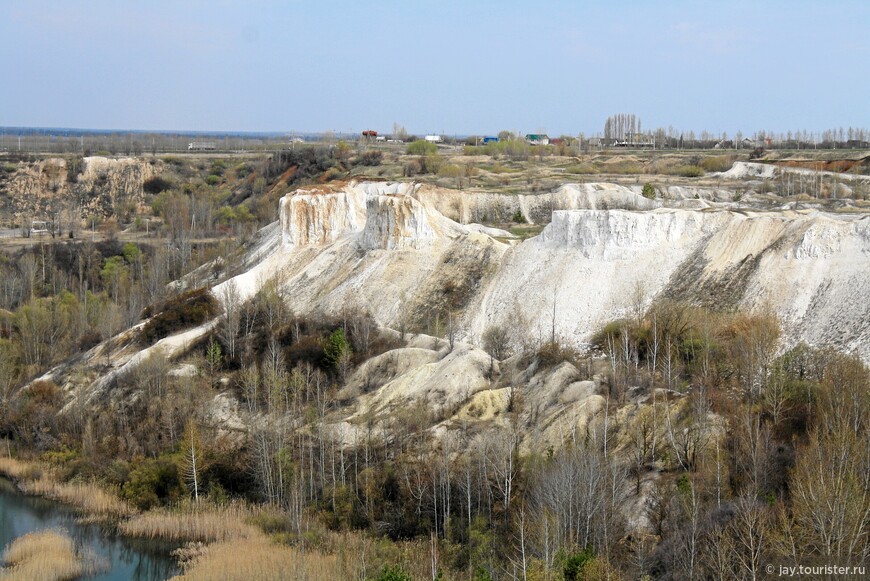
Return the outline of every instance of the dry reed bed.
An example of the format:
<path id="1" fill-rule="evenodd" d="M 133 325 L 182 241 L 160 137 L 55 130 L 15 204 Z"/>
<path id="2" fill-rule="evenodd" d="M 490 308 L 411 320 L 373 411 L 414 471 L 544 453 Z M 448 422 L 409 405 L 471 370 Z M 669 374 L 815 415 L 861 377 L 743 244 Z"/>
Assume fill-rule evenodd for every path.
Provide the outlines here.
<path id="1" fill-rule="evenodd" d="M 48 530 L 25 535 L 14 540 L 4 553 L 3 558 L 8 567 L 0 571 L 0 581 L 30 581 L 34 580 L 55 581 L 75 579 L 89 572 L 82 560 L 77 556 L 72 539 L 59 532 Z"/>
<path id="2" fill-rule="evenodd" d="M 50 475 L 44 474 L 40 479 L 29 481 L 25 481 L 20 484 L 22 490 L 28 494 L 38 495 L 70 505 L 82 511 L 85 515 L 101 519 L 122 518 L 134 514 L 135 510 L 129 505 L 111 493 L 106 491 L 94 483 L 61 483 L 54 479 Z"/>
<path id="3" fill-rule="evenodd" d="M 378 573 L 384 565 L 398 564 L 414 579 L 431 578 L 430 549 L 426 541 L 390 543 L 355 532 L 338 533 L 319 528 L 304 545 L 285 545 L 258 531 L 250 538 L 224 541 L 206 545 L 193 543 L 173 553 L 180 560 L 184 573 L 173 581 L 199 581 L 222 580 L 265 581 L 289 579 L 311 581 L 370 578 Z M 451 579 L 449 573 L 444 579 Z"/>
<path id="4" fill-rule="evenodd" d="M 39 464 L 0 457 L 0 473 L 14 479 L 25 492 L 44 496 L 75 506 L 87 514 L 120 519 L 119 532 L 126 536 L 201 544 L 192 546 L 187 554 L 184 575 L 177 580 L 240 579 L 251 581 L 291 578 L 312 581 L 365 577 L 383 563 L 402 563 L 415 578 L 428 576 L 428 560 L 419 558 L 427 549 L 422 543 L 403 543 L 390 549 L 365 535 L 322 531 L 315 547 L 299 547 L 275 543 L 253 523 L 258 517 L 271 515 L 270 509 L 236 502 L 219 507 L 206 502 L 197 504 L 189 502 L 170 509 L 159 509 L 140 514 L 115 496 L 92 483 L 62 483 L 57 481 L 52 471 Z M 0 581 L 31 579 L 66 579 L 71 577 L 53 576 L 55 570 L 62 574 L 75 569 L 62 564 L 70 562 L 49 552 L 50 557 L 24 567 L 19 565 L 0 574 Z"/>
<path id="5" fill-rule="evenodd" d="M 22 462 L 9 457 L 0 457 L 0 474 L 14 480 L 28 480 L 38 477 L 41 471 L 39 467 L 29 462 Z"/>
<path id="6" fill-rule="evenodd" d="M 125 518 L 134 514 L 135 510 L 129 505 L 93 482 L 74 482 L 68 483 L 60 482 L 53 471 L 36 463 L 24 462 L 5 457 L 0 457 L 0 473 L 15 480 L 22 491 L 28 494 L 41 496 L 73 506 L 89 517 L 100 519 Z"/>
<path id="7" fill-rule="evenodd" d="M 235 502 L 225 506 L 216 506 L 204 503 L 200 505 L 190 503 L 171 509 L 153 510 L 120 523 L 119 529 L 122 534 L 129 536 L 176 541 L 196 541 L 208 543 L 218 541 L 228 541 L 254 538 L 261 535 L 260 531 L 248 521 L 262 510 L 254 509 L 243 503 Z"/>
<path id="8" fill-rule="evenodd" d="M 187 566 L 184 574 L 173 578 L 174 581 L 279 581 L 290 579 L 301 581 L 332 581 L 346 578 L 339 565 L 337 557 L 333 555 L 324 555 L 317 552 L 304 552 L 297 548 L 273 543 L 261 534 L 253 538 L 215 543 L 205 548 L 200 556 L 191 561 Z"/>

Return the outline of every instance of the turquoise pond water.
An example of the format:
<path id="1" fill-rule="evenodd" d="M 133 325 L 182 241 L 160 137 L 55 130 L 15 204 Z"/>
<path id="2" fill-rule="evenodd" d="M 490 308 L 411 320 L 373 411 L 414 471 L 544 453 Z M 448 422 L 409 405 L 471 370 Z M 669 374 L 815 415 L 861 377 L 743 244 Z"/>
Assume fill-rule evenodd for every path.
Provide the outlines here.
<path id="1" fill-rule="evenodd" d="M 171 547 L 150 541 L 133 540 L 117 536 L 109 529 L 100 525 L 78 523 L 74 512 L 58 503 L 20 494 L 8 480 L 0 478 L 0 549 L 4 549 L 16 538 L 27 533 L 47 529 L 63 530 L 74 540 L 77 550 L 84 554 L 94 555 L 98 566 L 98 572 L 83 579 L 98 581 L 151 581 L 162 580 L 178 573 L 174 560 L 168 555 Z"/>

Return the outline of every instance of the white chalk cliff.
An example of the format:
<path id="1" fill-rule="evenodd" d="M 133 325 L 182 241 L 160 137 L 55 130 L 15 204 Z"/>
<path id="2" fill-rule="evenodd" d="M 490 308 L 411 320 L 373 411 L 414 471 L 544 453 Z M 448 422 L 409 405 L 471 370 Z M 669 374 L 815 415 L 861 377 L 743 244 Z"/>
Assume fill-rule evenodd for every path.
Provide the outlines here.
<path id="1" fill-rule="evenodd" d="M 865 298 L 870 290 L 870 217 L 815 212 L 739 212 L 707 209 L 701 211 L 659 208 L 646 210 L 599 209 L 643 201 L 648 209 L 657 205 L 622 187 L 564 186 L 554 195 L 561 206 L 540 235 L 517 244 L 508 233 L 450 220 L 437 207 L 456 207 L 458 193 L 405 184 L 353 183 L 345 186 L 299 191 L 281 200 L 281 247 L 264 268 L 256 268 L 239 279 L 250 295 L 257 281 L 282 268 L 296 310 L 322 309 L 332 313 L 352 305 L 370 311 L 383 325 L 396 326 L 409 312 L 435 304 L 447 281 L 466 286 L 458 308 L 462 313 L 462 335 L 475 342 L 489 324 L 521 324 L 526 333 L 549 335 L 555 302 L 556 334 L 581 346 L 603 324 L 625 315 L 639 287 L 650 301 L 661 294 L 717 308 L 772 309 L 782 319 L 787 344 L 803 340 L 815 345 L 828 344 L 870 356 L 870 303 Z M 465 205 L 499 202 L 469 193 Z M 614 198 L 590 197 L 593 192 L 613 194 Z"/>
<path id="2" fill-rule="evenodd" d="M 776 312 L 783 325 L 782 348 L 800 342 L 857 352 L 867 362 L 870 356 L 870 215 L 810 211 L 752 212 L 708 208 L 701 210 L 661 208 L 647 199 L 646 209 L 626 208 L 643 198 L 625 188 L 594 185 L 566 186 L 556 196 L 543 195 L 541 200 L 504 200 L 510 196 L 466 194 L 413 184 L 352 183 L 299 190 L 281 199 L 280 221 L 260 231 L 257 244 L 248 252 L 245 271 L 212 289 L 220 301 L 228 285 L 235 285 L 242 300 L 251 296 L 272 277 L 278 277 L 294 313 L 366 311 L 387 328 L 438 328 L 431 323 L 449 311 L 459 323 L 459 342 L 452 351 L 431 337 L 417 336 L 407 345 L 362 364 L 344 389 L 348 401 L 356 397 L 355 413 L 377 412 L 387 417 L 395 407 L 420 400 L 435 411 L 458 410 L 455 417 L 488 418 L 505 407 L 510 389 L 491 385 L 491 359 L 478 348 L 482 334 L 493 323 L 534 340 L 547 340 L 554 329 L 560 338 L 582 347 L 603 325 L 630 313 L 640 288 L 647 303 L 665 297 L 726 309 Z M 58 382 L 72 395 L 68 410 L 79 404 L 102 405 L 111 394 L 111 381 L 155 351 L 173 358 L 203 338 L 219 320 L 166 338 L 147 351 L 134 346 L 135 328 L 94 348 L 83 357 L 88 366 L 62 365 L 43 376 Z M 525 445 L 542 448 L 564 440 L 566 430 L 580 429 L 604 405 L 592 381 L 582 381 L 578 370 L 566 364 L 534 379 L 526 396 L 533 410 L 550 410 L 534 420 Z M 543 208 L 553 208 L 550 222 L 538 236 L 520 242 L 505 231 L 465 222 L 467 211 L 501 213 L 509 202 L 526 204 L 521 209 L 538 217 Z M 361 423 L 348 420 L 334 424 L 344 442 L 354 442 Z M 103 363 L 111 358 L 113 369 L 107 372 Z"/>

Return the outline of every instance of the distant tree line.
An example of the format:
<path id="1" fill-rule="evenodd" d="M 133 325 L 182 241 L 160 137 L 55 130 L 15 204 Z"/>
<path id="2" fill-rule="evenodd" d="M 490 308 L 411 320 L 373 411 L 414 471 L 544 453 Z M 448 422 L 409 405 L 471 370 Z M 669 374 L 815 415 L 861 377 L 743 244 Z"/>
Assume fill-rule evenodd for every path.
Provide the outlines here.
<path id="1" fill-rule="evenodd" d="M 752 134 L 748 134 L 738 131 L 731 135 L 727 132 L 716 133 L 705 130 L 696 133 L 693 129 L 685 131 L 670 126 L 666 128 L 662 127 L 643 133 L 641 119 L 634 114 L 621 113 L 610 116 L 606 119 L 603 130 L 603 145 L 610 145 L 616 142 L 630 141 L 637 136 L 653 139 L 656 147 L 662 149 L 752 149 L 759 147 L 782 149 L 865 149 L 870 148 L 870 130 L 858 127 L 841 127 L 818 131 L 801 130 L 780 132 L 759 130 Z"/>

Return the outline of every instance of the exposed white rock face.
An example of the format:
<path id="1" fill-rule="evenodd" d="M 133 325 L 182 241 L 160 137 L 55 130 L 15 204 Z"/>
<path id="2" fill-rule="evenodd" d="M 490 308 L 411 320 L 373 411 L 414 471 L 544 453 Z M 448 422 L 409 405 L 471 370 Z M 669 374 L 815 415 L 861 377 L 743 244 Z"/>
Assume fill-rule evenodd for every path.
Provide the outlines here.
<path id="1" fill-rule="evenodd" d="M 280 216 L 282 227 L 282 243 L 286 246 L 326 245 L 349 233 L 360 231 L 365 224 L 366 210 L 366 196 L 365 192 L 347 191 L 325 193 L 316 192 L 308 193 L 300 193 L 282 198 L 280 202 Z"/>
<path id="2" fill-rule="evenodd" d="M 77 197 L 82 216 L 89 214 L 107 214 L 122 201 L 140 204 L 144 203 L 143 192 L 144 182 L 160 173 L 162 162 L 130 158 L 110 158 L 94 156 L 83 158 L 82 172 L 69 181 L 67 160 L 63 158 L 47 158 L 32 162 L 21 162 L 5 188 L 10 195 L 12 209 L 17 217 L 28 214 L 37 216 L 50 214 L 59 200 L 69 200 Z"/>
<path id="3" fill-rule="evenodd" d="M 78 179 L 78 188 L 87 191 L 99 189 L 107 192 L 113 201 L 125 197 L 132 197 L 138 202 L 142 201 L 144 182 L 159 174 L 160 167 L 140 159 L 132 158 L 123 158 L 115 159 L 95 156 L 83 158 L 84 168 Z M 105 185 L 99 186 L 102 181 Z"/>
<path id="4" fill-rule="evenodd" d="M 450 312 L 459 340 L 470 344 L 446 356 L 405 349 L 396 368 L 387 354 L 360 369 L 360 374 L 371 372 L 380 388 L 363 397 L 369 408 L 385 412 L 418 400 L 441 410 L 453 409 L 469 396 L 479 405 L 500 406 L 507 394 L 489 387 L 489 357 L 469 345 L 480 345 L 483 332 L 491 325 L 505 326 L 518 340 L 547 341 L 552 335 L 581 347 L 603 326 L 663 297 L 723 309 L 774 312 L 783 324 L 783 348 L 801 341 L 857 352 L 866 362 L 870 357 L 870 215 L 809 212 L 735 212 L 724 210 L 657 209 L 646 211 L 588 209 L 555 211 L 541 235 L 511 246 L 501 242 L 503 231 L 461 225 L 442 215 L 416 187 L 393 184 L 351 184 L 340 188 L 300 191 L 282 200 L 281 223 L 262 230 L 246 262 L 248 270 L 213 289 L 220 300 L 231 283 L 242 300 L 252 297 L 272 276 L 277 276 L 294 313 L 369 313 L 379 324 L 396 329 L 427 325 L 443 336 L 443 317 Z M 179 353 L 212 331 L 218 319 L 165 339 L 143 351 L 123 337 L 92 349 L 88 374 L 73 373 L 73 365 L 60 366 L 44 376 L 64 385 L 78 403 L 102 401 L 114 377 L 129 371 L 154 352 Z M 570 426 L 580 426 L 604 404 L 589 385 L 565 368 L 540 384 L 541 406 L 560 401 L 569 408 L 562 416 Z M 541 432 L 545 441 L 562 441 L 563 425 L 551 422 Z M 110 359 L 116 368 L 107 373 L 99 362 Z M 355 387 L 359 387 L 373 378 L 360 376 Z"/>
<path id="5" fill-rule="evenodd" d="M 753 162 L 736 161 L 729 170 L 716 174 L 720 177 L 728 179 L 744 179 L 749 178 L 770 179 L 775 177 L 776 165 Z"/>
<path id="6" fill-rule="evenodd" d="M 797 167 L 780 166 L 767 163 L 736 161 L 729 170 L 712 175 L 726 179 L 772 179 L 784 173 L 796 175 L 834 177 L 842 181 L 870 181 L 867 177 L 860 174 L 846 173 L 827 171 L 819 171 L 812 169 Z"/>
<path id="7" fill-rule="evenodd" d="M 578 209 L 614 209 L 647 210 L 658 208 L 663 204 L 660 200 L 650 200 L 629 188 L 620 185 L 605 183 L 589 183 L 585 184 L 567 184 L 550 193 L 516 195 L 474 192 L 463 192 L 427 186 L 418 187 L 413 195 L 423 203 L 450 218 L 463 224 L 480 221 L 509 221 L 518 210 L 526 220 L 535 223 L 547 223 L 553 210 Z"/>
<path id="8" fill-rule="evenodd" d="M 413 184 L 393 183 L 351 183 L 341 189 L 323 188 L 312 190 L 300 190 L 281 199 L 279 209 L 282 237 L 282 243 L 287 246 L 319 246 L 331 243 L 348 234 L 360 232 L 364 229 L 367 219 L 367 203 L 381 196 L 392 196 L 409 201 L 409 196 L 414 190 Z M 375 204 L 372 209 L 378 211 L 379 205 Z M 390 212 L 381 212 L 383 218 Z"/>
<path id="9" fill-rule="evenodd" d="M 390 195 L 370 198 L 367 202 L 367 218 L 361 241 L 363 248 L 370 249 L 416 249 L 430 244 L 436 239 L 436 233 L 429 221 L 426 209 L 416 200 L 410 197 Z"/>
<path id="10" fill-rule="evenodd" d="M 549 336 L 554 325 L 558 336 L 581 343 L 605 323 L 627 315 L 639 293 L 647 303 L 659 295 L 717 308 L 736 307 L 752 311 L 773 309 L 783 323 L 786 345 L 802 340 L 817 345 L 827 344 L 848 350 L 856 349 L 870 359 L 870 303 L 864 299 L 870 292 L 870 217 L 836 216 L 817 213 L 745 214 L 729 212 L 695 212 L 680 210 L 659 210 L 645 213 L 618 211 L 556 211 L 552 222 L 539 237 L 525 242 L 507 251 L 500 270 L 482 296 L 477 312 L 469 313 L 470 334 L 477 337 L 490 324 L 522 325 L 542 337 Z"/>
<path id="11" fill-rule="evenodd" d="M 307 253 L 279 258 L 292 274 L 288 281 L 299 309 L 320 308 L 336 311 L 356 301 L 387 325 L 396 325 L 409 308 L 418 309 L 439 300 L 439 281 L 449 279 L 462 284 L 468 295 L 464 298 L 461 336 L 476 342 L 489 325 L 502 323 L 540 340 L 556 332 L 561 338 L 582 346 L 602 325 L 626 315 L 641 296 L 646 305 L 660 295 L 717 308 L 772 309 L 782 320 L 787 344 L 801 340 L 857 350 L 870 359 L 870 302 L 860 299 L 870 293 L 870 217 L 789 211 L 772 213 L 713 210 L 656 209 L 649 211 L 586 209 L 555 210 L 543 234 L 507 249 L 497 231 L 461 225 L 445 217 L 436 207 L 454 209 L 463 202 L 458 193 L 396 184 L 351 184 L 340 190 L 323 193 L 301 192 L 282 201 L 282 231 L 287 248 L 308 248 Z M 630 202 L 655 203 L 619 186 L 586 185 L 561 188 L 551 197 L 562 205 Z M 462 271 L 487 273 L 462 283 Z M 412 251 L 403 257 L 378 254 L 383 251 Z M 478 194 L 477 202 L 500 203 Z"/>
<path id="12" fill-rule="evenodd" d="M 608 183 L 590 183 L 586 184 L 565 184 L 552 193 L 555 209 L 613 209 L 650 210 L 660 206 L 660 202 L 646 198 L 624 186 Z M 527 196 L 528 199 L 535 196 Z"/>
<path id="13" fill-rule="evenodd" d="M 689 212 L 660 211 L 640 213 L 621 210 L 605 211 L 577 210 L 575 211 L 554 211 L 552 221 L 540 235 L 540 242 L 551 246 L 576 249 L 587 258 L 597 257 L 609 260 L 628 258 L 643 250 L 652 248 L 664 251 L 670 246 L 683 243 L 688 239 L 697 239 L 718 226 L 725 214 L 707 216 L 701 213 Z"/>
<path id="14" fill-rule="evenodd" d="M 461 225 L 443 216 L 435 207 L 455 208 L 458 192 L 438 197 L 436 190 L 391 184 L 352 184 L 342 190 L 319 195 L 302 192 L 285 199 L 282 214 L 284 238 L 309 241 L 307 245 L 284 246 L 290 253 L 267 260 L 265 275 L 284 265 L 295 308 L 336 311 L 354 304 L 369 311 L 384 325 L 396 325 L 411 310 L 419 310 L 443 300 L 444 281 L 464 288 L 460 336 L 475 343 L 490 324 L 506 325 L 535 340 L 546 340 L 554 330 L 559 337 L 581 347 L 604 324 L 627 315 L 640 299 L 645 305 L 662 296 L 718 308 L 774 311 L 783 323 L 785 345 L 799 341 L 857 351 L 870 360 L 870 282 L 870 216 L 789 211 L 772 213 L 662 208 L 649 211 L 585 209 L 555 211 L 541 235 L 508 248 L 497 231 Z M 562 188 L 554 196 L 566 204 L 582 201 L 573 188 Z M 584 193 L 606 192 L 610 203 L 621 189 L 592 185 Z M 467 278 L 461 273 L 481 273 Z M 288 199 L 294 211 L 287 212 Z"/>

